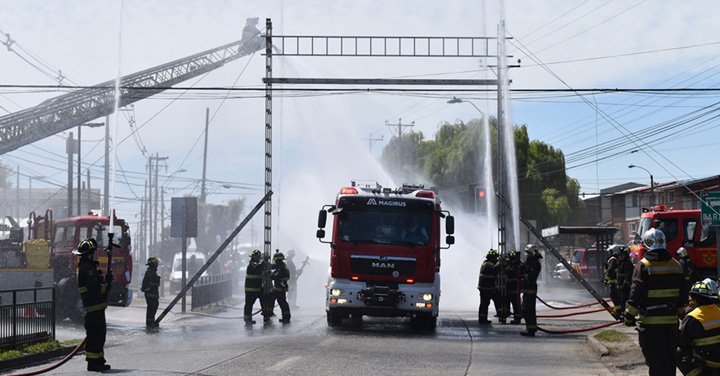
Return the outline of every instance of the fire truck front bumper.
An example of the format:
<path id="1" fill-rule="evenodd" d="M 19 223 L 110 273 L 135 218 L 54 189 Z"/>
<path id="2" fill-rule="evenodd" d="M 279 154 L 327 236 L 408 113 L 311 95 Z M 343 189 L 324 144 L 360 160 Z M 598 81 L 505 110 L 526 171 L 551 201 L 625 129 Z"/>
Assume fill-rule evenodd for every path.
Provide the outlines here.
<path id="1" fill-rule="evenodd" d="M 364 282 L 341 280 L 333 280 L 328 283 L 326 295 L 326 310 L 372 316 L 388 317 L 405 316 L 413 316 L 420 313 L 432 316 L 437 316 L 439 299 L 439 285 L 431 283 L 399 284 L 394 285 L 372 284 Z"/>

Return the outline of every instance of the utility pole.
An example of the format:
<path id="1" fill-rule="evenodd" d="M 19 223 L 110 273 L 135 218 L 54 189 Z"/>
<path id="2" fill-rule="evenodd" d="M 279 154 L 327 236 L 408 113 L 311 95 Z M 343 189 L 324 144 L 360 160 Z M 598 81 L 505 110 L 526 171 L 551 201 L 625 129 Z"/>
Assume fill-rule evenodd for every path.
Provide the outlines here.
<path id="1" fill-rule="evenodd" d="M 400 117 L 397 124 L 391 124 L 386 121 L 384 125 L 391 127 L 397 127 L 398 149 L 398 168 L 402 169 L 402 141 L 403 127 L 414 127 L 414 121 L 409 124 L 402 124 L 402 120 Z"/>
<path id="2" fill-rule="evenodd" d="M 368 140 L 369 151 L 372 152 L 372 147 L 374 143 L 374 142 L 381 141 L 385 138 L 381 135 L 381 138 L 374 138 L 372 137 L 372 133 L 370 133 L 369 136 L 370 137 L 366 139 Z"/>
<path id="3" fill-rule="evenodd" d="M 104 166 L 104 195 L 103 210 L 103 214 L 109 217 L 111 215 L 110 211 L 109 196 L 110 198 L 109 179 L 109 174 L 110 164 L 109 157 L 110 153 L 109 140 L 110 140 L 109 133 L 110 126 L 109 125 L 109 115 L 107 115 L 105 122 L 105 143 Z"/>
<path id="4" fill-rule="evenodd" d="M 74 133 L 70 132 L 69 137 L 66 144 L 66 151 L 68 155 L 68 174 L 67 197 L 67 209 L 66 213 L 67 217 L 72 217 L 73 195 L 73 158 L 72 158 L 75 148 L 73 134 Z"/>
<path id="5" fill-rule="evenodd" d="M 201 188 L 200 203 L 205 203 L 206 197 L 206 175 L 207 157 L 208 141 L 209 119 L 209 108 L 206 108 L 206 119 L 204 141 L 203 168 Z"/>
<path id="6" fill-rule="evenodd" d="M 157 155 L 148 157 L 148 172 L 149 176 L 148 191 L 148 214 L 149 220 L 148 224 L 149 228 L 149 238 L 147 244 L 148 254 L 151 250 L 155 251 L 154 248 L 156 246 L 158 214 L 157 212 L 158 200 L 158 180 L 159 160 L 168 160 L 168 157 L 159 157 L 159 153 L 155 153 Z M 156 165 L 152 165 L 154 161 Z M 153 169 L 154 171 L 154 178 L 153 175 Z M 155 190 L 153 195 L 153 189 Z"/>
<path id="7" fill-rule="evenodd" d="M 20 166 L 17 166 L 16 183 L 16 217 L 19 223 L 20 217 L 19 209 L 20 205 Z"/>

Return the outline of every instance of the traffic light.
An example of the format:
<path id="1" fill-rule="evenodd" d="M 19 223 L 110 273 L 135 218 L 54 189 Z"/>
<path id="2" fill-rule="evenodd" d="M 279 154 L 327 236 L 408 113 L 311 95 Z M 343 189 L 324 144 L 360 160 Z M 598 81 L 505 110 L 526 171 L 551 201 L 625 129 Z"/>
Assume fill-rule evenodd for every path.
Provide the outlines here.
<path id="1" fill-rule="evenodd" d="M 476 213 L 480 211 L 480 205 L 483 205 L 485 200 L 486 194 L 484 187 L 478 184 L 469 184 L 468 188 L 469 198 L 470 199 L 469 204 L 472 211 L 476 212 Z"/>

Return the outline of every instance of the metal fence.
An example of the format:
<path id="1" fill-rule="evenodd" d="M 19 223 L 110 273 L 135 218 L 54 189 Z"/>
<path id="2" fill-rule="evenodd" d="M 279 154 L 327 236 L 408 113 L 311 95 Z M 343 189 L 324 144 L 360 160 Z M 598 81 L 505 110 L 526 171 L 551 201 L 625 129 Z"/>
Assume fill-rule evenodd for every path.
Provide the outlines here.
<path id="1" fill-rule="evenodd" d="M 54 287 L 39 287 L 7 290 L 0 290 L 0 349 L 13 348 L 19 345 L 43 342 L 55 338 L 55 296 Z"/>
<path id="2" fill-rule="evenodd" d="M 229 274 L 225 273 L 225 274 L 205 276 L 199 278 L 192 288 L 192 310 L 200 308 L 204 306 L 219 302 L 232 297 L 232 280 Z"/>

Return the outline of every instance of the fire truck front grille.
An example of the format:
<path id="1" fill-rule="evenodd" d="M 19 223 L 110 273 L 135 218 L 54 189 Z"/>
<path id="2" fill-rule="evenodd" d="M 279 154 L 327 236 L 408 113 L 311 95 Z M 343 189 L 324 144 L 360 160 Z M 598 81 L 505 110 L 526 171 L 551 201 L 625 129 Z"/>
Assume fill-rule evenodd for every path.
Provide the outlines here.
<path id="1" fill-rule="evenodd" d="M 399 277 L 404 276 L 414 276 L 416 267 L 416 259 L 407 257 L 390 257 L 378 256 L 352 255 L 350 261 L 352 274 L 378 275 Z"/>

